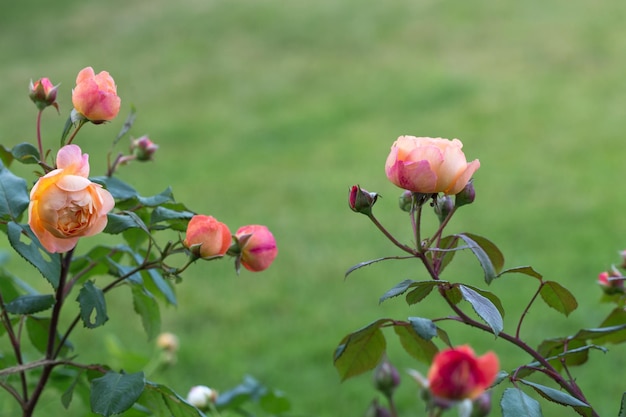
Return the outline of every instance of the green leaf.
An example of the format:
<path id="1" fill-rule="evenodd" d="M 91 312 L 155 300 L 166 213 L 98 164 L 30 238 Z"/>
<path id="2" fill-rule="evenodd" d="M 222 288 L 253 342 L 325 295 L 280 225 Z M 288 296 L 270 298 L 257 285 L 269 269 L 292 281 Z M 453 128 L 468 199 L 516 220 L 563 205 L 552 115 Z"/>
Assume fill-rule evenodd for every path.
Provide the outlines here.
<path id="1" fill-rule="evenodd" d="M 3 165 L 8 168 L 11 164 L 14 158 L 11 152 L 11 149 L 7 148 L 3 145 L 0 145 L 0 163 L 1 161 L 0 167 Z"/>
<path id="2" fill-rule="evenodd" d="M 289 400 L 283 392 L 275 390 L 266 390 L 268 391 L 259 398 L 259 403 L 264 411 L 272 415 L 281 415 L 291 410 L 291 404 Z"/>
<path id="3" fill-rule="evenodd" d="M 400 295 L 407 291 L 411 286 L 411 284 L 415 283 L 416 281 L 408 279 L 399 283 L 391 289 L 387 291 L 384 295 L 379 298 L 379 304 L 386 300 Z"/>
<path id="4" fill-rule="evenodd" d="M 431 364 L 434 357 L 439 350 L 431 340 L 427 340 L 419 336 L 413 328 L 409 326 L 397 325 L 393 327 L 400 340 L 401 344 L 407 353 L 420 362 L 427 364 Z"/>
<path id="5" fill-rule="evenodd" d="M 171 282 L 165 279 L 160 272 L 156 269 L 149 269 L 147 272 L 148 279 L 144 280 L 144 284 L 146 289 L 152 293 L 163 298 L 168 304 L 173 305 L 177 305 L 177 301 L 175 293 L 173 288 Z"/>
<path id="6" fill-rule="evenodd" d="M 122 137 L 126 135 L 132 127 L 136 119 L 136 109 L 135 107 L 131 105 L 131 109 L 120 131 L 116 137 L 113 142 L 113 145 L 116 145 Z"/>
<path id="7" fill-rule="evenodd" d="M 624 392 L 621 399 L 621 404 L 619 413 L 618 417 L 626 417 L 626 392 Z"/>
<path id="8" fill-rule="evenodd" d="M 541 280 L 543 276 L 538 272 L 534 270 L 531 266 L 521 266 L 517 267 L 511 268 L 501 271 L 497 276 L 501 276 L 505 274 L 512 273 L 519 273 L 534 277 L 540 280 Z"/>
<path id="9" fill-rule="evenodd" d="M 589 329 L 582 329 L 573 337 L 574 339 L 589 340 L 593 340 L 606 337 L 617 333 L 622 331 L 626 328 L 626 324 L 622 324 L 613 326 Z"/>
<path id="10" fill-rule="evenodd" d="M 150 221 L 151 226 L 160 222 L 174 220 L 189 220 L 193 217 L 194 213 L 186 210 L 182 211 L 170 209 L 162 206 L 158 206 L 152 211 Z"/>
<path id="11" fill-rule="evenodd" d="M 456 236 L 447 236 L 442 238 L 439 244 L 439 250 L 428 250 L 427 255 L 433 262 L 433 264 L 439 263 L 437 271 L 440 275 L 447 265 L 451 262 L 455 255 L 459 250 L 455 249 L 457 246 L 459 238 Z"/>
<path id="12" fill-rule="evenodd" d="M 568 406 L 577 407 L 583 407 L 590 408 L 589 405 L 579 400 L 564 392 L 542 385 L 538 384 L 522 379 L 518 380 L 524 384 L 531 387 L 544 398 L 550 401 L 564 405 Z"/>
<path id="13" fill-rule="evenodd" d="M 26 181 L 22 178 L 15 175 L 0 163 L 0 218 L 17 221 L 21 215 L 28 207 L 30 200 Z"/>
<path id="14" fill-rule="evenodd" d="M 339 373 L 342 381 L 365 372 L 374 368 L 380 360 L 386 348 L 386 340 L 379 327 L 394 321 L 390 319 L 380 319 L 350 334 L 343 338 L 335 352 L 334 359 L 334 364 Z"/>
<path id="15" fill-rule="evenodd" d="M 620 326 L 626 323 L 626 311 L 621 307 L 617 307 L 609 313 L 605 320 L 601 323 L 600 327 L 607 327 Z M 617 331 L 596 339 L 594 343 L 603 344 L 611 343 L 614 344 L 623 343 L 626 339 L 626 329 L 621 331 Z"/>
<path id="16" fill-rule="evenodd" d="M 61 256 L 58 254 L 49 254 L 40 244 L 38 240 L 33 234 L 29 227 L 11 221 L 8 224 L 8 236 L 11 246 L 26 260 L 38 269 L 44 278 L 56 289 L 58 285 L 61 268 Z M 31 243 L 25 243 L 20 240 L 25 235 L 31 239 Z"/>
<path id="17" fill-rule="evenodd" d="M 442 284 L 446 284 L 448 281 L 434 280 L 424 281 L 416 282 L 410 286 L 415 288 L 409 292 L 406 296 L 406 301 L 408 305 L 412 305 L 418 303 L 431 293 L 432 289 Z"/>
<path id="18" fill-rule="evenodd" d="M 48 337 L 50 326 L 50 318 L 40 318 L 33 316 L 27 316 L 26 321 L 26 329 L 28 333 L 28 337 L 33 346 L 41 353 L 46 353 L 48 341 Z M 73 347 L 70 342 L 66 340 L 60 352 L 61 356 L 66 356 Z M 60 335 L 57 333 L 55 340 L 55 349 L 59 346 L 60 340 Z"/>
<path id="19" fill-rule="evenodd" d="M 7 312 L 14 314 L 30 315 L 51 308 L 55 303 L 54 295 L 48 294 L 46 295 L 27 295 L 21 296 L 6 304 L 5 308 Z"/>
<path id="20" fill-rule="evenodd" d="M 468 233 L 457 234 L 456 236 L 464 240 L 479 261 L 484 272 L 485 283 L 489 284 L 497 277 L 504 264 L 504 257 L 498 248 L 492 242 L 485 238 L 480 236 Z"/>
<path id="21" fill-rule="evenodd" d="M 432 320 L 424 318 L 416 317 L 409 317 L 408 320 L 412 327 L 415 332 L 422 338 L 426 340 L 430 340 L 437 335 L 437 327 Z"/>
<path id="22" fill-rule="evenodd" d="M 489 291 L 486 291 L 476 287 L 468 285 L 463 285 L 467 288 L 469 288 L 477 292 L 477 293 L 490 300 L 498 310 L 501 315 L 504 316 L 505 312 L 501 301 L 495 294 Z"/>
<path id="23" fill-rule="evenodd" d="M 448 335 L 444 330 L 439 327 L 437 329 L 437 335 L 448 347 L 452 347 L 453 346 Z"/>
<path id="24" fill-rule="evenodd" d="M 132 212 L 126 211 L 119 213 L 109 213 L 107 216 L 107 224 L 104 230 L 104 233 L 113 234 L 118 234 L 130 228 L 140 228 L 146 233 L 150 233 L 147 227 L 138 215 Z"/>
<path id="25" fill-rule="evenodd" d="M 156 412 L 158 416 L 193 417 L 206 417 L 203 413 L 195 407 L 186 402 L 184 399 L 167 386 L 146 381 L 145 388 L 138 402 L 147 406 L 151 411 Z M 168 412 L 160 412 L 165 407 Z"/>
<path id="26" fill-rule="evenodd" d="M 502 413 L 502 417 L 543 417 L 540 404 L 538 402 L 527 395 L 521 390 L 517 388 L 507 388 L 504 392 L 500 402 Z"/>
<path id="27" fill-rule="evenodd" d="M 80 291 L 77 300 L 80 305 L 80 315 L 85 327 L 90 328 L 98 327 L 104 324 L 108 319 L 104 294 L 101 289 L 97 288 L 91 281 L 86 281 Z M 95 312 L 95 317 L 91 319 Z"/>
<path id="28" fill-rule="evenodd" d="M 24 164 L 37 164 L 40 158 L 39 152 L 36 147 L 29 143 L 22 143 L 13 147 L 11 153 L 14 159 Z"/>
<path id="29" fill-rule="evenodd" d="M 554 281 L 543 281 L 540 291 L 540 295 L 546 304 L 566 316 L 576 309 L 578 305 L 575 298 L 565 287 Z"/>
<path id="30" fill-rule="evenodd" d="M 489 325 L 496 336 L 503 330 L 503 319 L 498 309 L 491 300 L 483 296 L 474 290 L 464 285 L 459 285 L 458 287 L 462 294 L 463 298 L 471 304 L 475 312 Z"/>
<path id="31" fill-rule="evenodd" d="M 106 417 L 124 412 L 134 404 L 140 396 L 144 389 L 145 385 L 145 381 L 143 372 L 130 374 L 118 373 L 112 371 L 107 373 L 102 377 L 92 380 L 90 401 L 92 411 Z"/>
<path id="32" fill-rule="evenodd" d="M 100 176 L 91 178 L 91 181 L 95 182 L 104 186 L 111 194 L 116 200 L 126 200 L 131 199 L 137 196 L 138 194 L 134 188 L 128 184 L 115 177 Z"/>
<path id="33" fill-rule="evenodd" d="M 384 257 L 376 259 L 362 262 L 353 266 L 346 271 L 344 275 L 344 279 L 346 277 L 353 272 L 363 267 L 371 265 L 375 263 L 391 259 L 396 259 L 396 257 Z"/>
<path id="34" fill-rule="evenodd" d="M 169 187 L 160 193 L 156 195 L 148 197 L 137 196 L 138 201 L 142 206 L 151 207 L 157 207 L 161 206 L 166 203 L 170 202 L 174 202 L 173 194 L 171 188 Z"/>
<path id="35" fill-rule="evenodd" d="M 140 316 L 143 327 L 147 334 L 148 340 L 154 339 L 160 332 L 161 325 L 160 310 L 158 304 L 152 295 L 145 291 L 142 286 L 136 285 L 132 285 L 133 306 L 136 313 Z"/>
<path id="36" fill-rule="evenodd" d="M 231 389 L 220 394 L 217 399 L 215 405 L 219 410 L 226 409 L 231 409 L 236 410 L 247 401 L 257 399 L 266 392 L 266 388 L 255 379 L 247 375 L 242 383 Z"/>
<path id="37" fill-rule="evenodd" d="M 73 381 L 63 393 L 61 396 L 61 402 L 65 409 L 68 409 L 70 405 L 73 398 L 74 391 L 76 387 L 83 375 L 83 372 L 77 372 L 75 377 Z"/>

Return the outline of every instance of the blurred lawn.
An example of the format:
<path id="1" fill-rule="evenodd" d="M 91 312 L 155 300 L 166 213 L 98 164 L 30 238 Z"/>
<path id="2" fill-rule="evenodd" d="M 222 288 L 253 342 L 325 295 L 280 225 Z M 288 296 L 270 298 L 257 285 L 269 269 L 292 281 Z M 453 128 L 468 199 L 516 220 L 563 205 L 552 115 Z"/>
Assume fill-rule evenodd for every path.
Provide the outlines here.
<path id="1" fill-rule="evenodd" d="M 450 228 L 485 235 L 501 247 L 510 266 L 531 264 L 548 278 L 561 282 L 575 293 L 581 306 L 568 320 L 541 305 L 530 312 L 525 327 L 530 343 L 598 324 L 611 308 L 598 302 L 597 273 L 617 261 L 625 233 L 623 179 L 626 43 L 626 3 L 617 0 L 592 3 L 585 1 L 466 2 L 342 0 L 292 1 L 262 0 L 34 1 L 4 3 L 0 17 L 0 143 L 9 146 L 34 139 L 35 108 L 27 97 L 28 80 L 46 76 L 60 85 L 61 117 L 48 110 L 44 116 L 47 145 L 56 148 L 59 133 L 71 106 L 70 93 L 77 71 L 86 66 L 109 71 L 116 80 L 125 114 L 133 104 L 139 112 L 133 135 L 147 134 L 161 146 L 153 164 L 123 167 L 120 175 L 147 196 L 172 185 L 176 198 L 197 212 L 212 214 L 233 228 L 254 222 L 268 225 L 279 241 L 279 258 L 267 273 L 235 275 L 229 263 L 195 264 L 178 288 L 180 307 L 163 311 L 163 329 L 178 334 L 182 344 L 178 365 L 157 378 L 183 394 L 196 383 L 226 390 L 248 373 L 286 392 L 295 405 L 294 416 L 361 416 L 373 394 L 368 375 L 340 384 L 332 363 L 332 351 L 343 335 L 379 317 L 433 316 L 443 311 L 429 303 L 408 309 L 401 299 L 377 305 L 378 296 L 401 280 L 426 276 L 413 262 L 376 264 L 343 281 L 344 270 L 360 261 L 398 253 L 364 218 L 348 211 L 346 200 L 348 186 L 357 183 L 384 196 L 376 208 L 384 224 L 408 241 L 408 221 L 396 208 L 397 189 L 387 182 L 382 168 L 390 145 L 401 134 L 461 138 L 468 158 L 482 160 L 475 178 L 477 202 L 461 211 Z M 111 322 L 95 332 L 80 328 L 74 340 L 81 360 L 110 361 L 104 340 L 138 352 L 151 351 L 137 320 L 127 320 L 130 302 L 122 292 L 109 303 Z M 625 348 L 613 347 L 607 355 L 592 351 L 592 363 L 574 371 L 600 415 L 615 415 L 624 384 L 620 377 L 626 364 Z M 110 142 L 123 123 L 123 117 L 105 126 L 86 125 L 77 142 L 91 155 L 93 174 L 102 172 Z M 511 327 L 535 288 L 531 278 L 511 277 L 491 285 L 507 307 L 506 324 Z M 472 342 L 478 351 L 495 348 L 508 368 L 528 359 L 497 340 L 450 326 L 454 343 Z M 464 255 L 446 277 L 481 284 L 481 271 L 470 255 Z M 389 333 L 392 358 L 400 367 L 425 368 L 410 361 Z M 50 393 L 38 415 L 61 415 L 58 394 Z M 13 416 L 5 392 L 0 393 L 0 416 Z M 11 265 L 18 271 L 38 277 L 14 256 Z M 412 404 L 414 392 L 407 381 L 402 405 Z M 77 401 L 67 415 L 85 415 L 85 407 Z M 542 402 L 545 416 L 563 412 Z"/>

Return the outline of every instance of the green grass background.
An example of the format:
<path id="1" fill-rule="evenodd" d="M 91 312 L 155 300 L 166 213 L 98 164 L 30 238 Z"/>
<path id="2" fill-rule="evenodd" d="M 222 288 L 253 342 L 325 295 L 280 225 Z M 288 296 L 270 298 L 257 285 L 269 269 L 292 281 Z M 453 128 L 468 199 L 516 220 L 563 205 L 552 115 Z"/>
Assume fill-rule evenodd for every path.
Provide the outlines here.
<path id="1" fill-rule="evenodd" d="M 55 1 L 22 0 L 0 6 L 0 142 L 6 146 L 34 140 L 35 108 L 27 98 L 28 81 L 46 76 L 60 86 L 61 117 L 52 110 L 44 112 L 44 141 L 56 150 L 60 131 L 71 106 L 70 92 L 77 72 L 87 65 L 112 73 L 122 100 L 121 118 L 103 126 L 86 125 L 76 142 L 91 156 L 93 174 L 103 173 L 106 153 L 132 103 L 139 111 L 133 135 L 147 134 L 161 146 L 153 163 L 124 166 L 119 175 L 147 196 L 172 185 L 176 198 L 197 212 L 213 215 L 234 228 L 251 222 L 269 225 L 281 250 L 275 264 L 265 273 L 235 275 L 229 262 L 193 265 L 178 288 L 179 307 L 163 310 L 163 330 L 175 332 L 182 342 L 177 366 L 155 377 L 184 395 L 191 385 L 204 384 L 222 390 L 237 384 L 247 373 L 286 392 L 297 416 L 361 416 L 374 392 L 368 375 L 341 383 L 332 364 L 332 352 L 342 336 L 379 317 L 436 316 L 446 311 L 434 302 L 408 308 L 400 298 L 378 305 L 378 296 L 401 280 L 426 278 L 416 262 L 383 263 L 364 269 L 344 281 L 343 272 L 354 263 L 399 252 L 361 216 L 348 211 L 347 188 L 355 183 L 383 195 L 376 208 L 380 219 L 403 240 L 410 241 L 408 218 L 396 209 L 398 190 L 385 179 L 383 165 L 391 144 L 400 134 L 461 138 L 468 159 L 480 158 L 482 168 L 474 175 L 478 199 L 455 217 L 449 231 L 468 231 L 491 238 L 504 252 L 507 266 L 528 265 L 571 289 L 582 306 L 567 319 L 540 304 L 530 312 L 523 331 L 531 344 L 598 324 L 612 307 L 599 303 L 600 292 L 594 283 L 598 272 L 619 261 L 617 252 L 625 245 L 624 140 L 626 45 L 626 2 L 548 1 L 316 0 Z M 138 353 L 137 368 L 142 366 L 141 356 L 154 350 L 134 317 L 128 295 L 123 290 L 109 300 L 110 322 L 98 330 L 79 329 L 73 340 L 81 361 L 114 362 L 111 344 Z M 616 415 L 624 384 L 625 349 L 611 346 L 610 353 L 591 352 L 591 362 L 574 373 L 601 415 Z M 491 285 L 507 307 L 505 328 L 510 330 L 536 286 L 532 278 L 510 276 Z M 495 348 L 506 370 L 529 359 L 493 337 L 447 325 L 455 344 L 471 342 L 479 352 Z M 481 285 L 481 270 L 469 254 L 462 254 L 445 278 Z M 421 413 L 414 386 L 405 376 L 400 402 L 413 416 Z M 427 369 L 410 360 L 389 332 L 391 359 L 401 368 Z M 65 415 L 56 392 L 48 392 L 37 415 Z M 35 283 L 40 277 L 12 255 L 10 267 Z M 16 416 L 9 395 L 0 394 L 0 416 Z M 542 401 L 545 416 L 574 414 Z M 84 416 L 88 408 L 76 400 L 67 415 Z M 20 167 L 17 172 L 30 176 L 30 167 Z"/>

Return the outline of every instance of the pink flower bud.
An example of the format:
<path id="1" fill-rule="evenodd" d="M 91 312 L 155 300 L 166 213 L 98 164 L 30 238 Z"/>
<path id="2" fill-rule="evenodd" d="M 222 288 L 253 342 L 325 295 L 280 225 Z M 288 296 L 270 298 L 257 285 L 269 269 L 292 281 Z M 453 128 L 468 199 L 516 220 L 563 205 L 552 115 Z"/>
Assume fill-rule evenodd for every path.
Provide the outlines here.
<path id="1" fill-rule="evenodd" d="M 624 279 L 619 272 L 614 268 L 609 272 L 603 272 L 598 275 L 598 283 L 602 288 L 605 294 L 609 295 L 622 294 L 624 293 Z"/>
<path id="2" fill-rule="evenodd" d="M 194 215 L 188 224 L 186 232 L 186 236 L 183 243 L 194 255 L 205 259 L 224 255 L 227 251 L 230 245 L 232 238 L 231 233 L 227 225 L 218 221 L 213 216 L 199 215 Z"/>
<path id="3" fill-rule="evenodd" d="M 278 252 L 275 239 L 273 235 L 266 226 L 260 225 L 248 225 L 238 229 L 235 236 L 240 246 L 240 263 L 247 269 L 254 272 L 262 271 L 270 267 Z"/>
<path id="4" fill-rule="evenodd" d="M 157 150 L 159 145 L 154 144 L 147 135 L 145 135 L 137 139 L 134 139 L 131 143 L 131 151 L 135 157 L 139 161 L 150 161 Z"/>
<path id="5" fill-rule="evenodd" d="M 87 67 L 80 71 L 76 79 L 76 86 L 72 92 L 72 102 L 77 113 L 94 124 L 97 124 L 114 119 L 119 112 L 121 101 L 117 94 L 117 87 L 112 77 L 105 71 L 95 74 L 93 68 Z"/>
<path id="6" fill-rule="evenodd" d="M 372 210 L 373 205 L 376 203 L 378 197 L 378 193 L 371 193 L 359 187 L 359 185 L 355 185 L 350 188 L 349 195 L 349 206 L 352 211 L 368 215 L 370 215 Z"/>
<path id="7" fill-rule="evenodd" d="M 39 110 L 43 110 L 46 106 L 54 106 L 58 111 L 58 104 L 56 103 L 57 91 L 58 86 L 54 86 L 48 78 L 42 78 L 34 82 L 31 81 L 29 87 L 29 98 L 35 103 Z"/>

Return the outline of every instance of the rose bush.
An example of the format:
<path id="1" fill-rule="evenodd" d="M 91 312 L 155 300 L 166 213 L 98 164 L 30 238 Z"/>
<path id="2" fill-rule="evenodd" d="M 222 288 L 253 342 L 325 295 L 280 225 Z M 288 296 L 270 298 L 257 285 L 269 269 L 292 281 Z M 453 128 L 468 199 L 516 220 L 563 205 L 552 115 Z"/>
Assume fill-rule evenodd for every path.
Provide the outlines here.
<path id="1" fill-rule="evenodd" d="M 92 67 L 87 67 L 80 71 L 76 79 L 76 85 L 72 92 L 72 102 L 76 111 L 86 119 L 94 123 L 99 123 L 112 120 L 116 117 L 120 109 L 121 101 L 117 94 L 117 88 L 113 79 L 107 71 L 102 71 L 96 75 Z"/>
<path id="2" fill-rule="evenodd" d="M 75 247 L 80 237 L 95 235 L 103 230 L 107 223 L 107 214 L 114 206 L 114 200 L 110 193 L 99 185 L 91 182 L 88 178 L 90 168 L 87 154 L 83 154 L 80 148 L 75 145 L 67 145 L 58 151 L 56 162 L 57 168 L 40 178 L 31 191 L 28 212 L 29 218 L 28 223 L 44 248 L 52 253 L 60 253 L 69 251 Z"/>
<path id="3" fill-rule="evenodd" d="M 466 185 L 476 170 L 481 166 L 478 159 L 468 163 L 462 149 L 462 142 L 457 139 L 452 140 L 437 138 L 406 136 L 400 136 L 393 144 L 385 165 L 386 174 L 390 181 L 399 187 L 414 192 L 428 194 L 441 192 L 450 195 L 459 193 Z"/>

